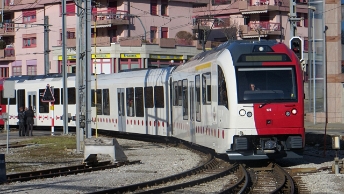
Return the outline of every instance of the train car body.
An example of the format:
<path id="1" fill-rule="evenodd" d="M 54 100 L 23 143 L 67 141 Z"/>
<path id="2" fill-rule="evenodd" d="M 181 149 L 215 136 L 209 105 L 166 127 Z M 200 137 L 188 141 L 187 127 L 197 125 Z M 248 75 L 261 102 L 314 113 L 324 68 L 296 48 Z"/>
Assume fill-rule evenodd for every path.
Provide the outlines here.
<path id="1" fill-rule="evenodd" d="M 91 106 L 92 115 L 91 124 L 93 129 L 108 130 L 122 132 L 166 136 L 171 136 L 211 148 L 221 154 L 227 154 L 230 160 L 250 160 L 274 158 L 294 158 L 301 157 L 304 144 L 303 91 L 302 76 L 299 62 L 294 53 L 283 44 L 269 41 L 254 42 L 240 41 L 224 43 L 215 49 L 200 54 L 181 66 L 152 69 L 135 70 L 113 74 L 100 74 L 92 77 Z M 10 125 L 17 125 L 17 108 L 33 106 L 36 114 L 35 126 L 62 126 L 63 102 L 62 76 L 31 76 L 14 77 L 9 79 L 15 81 L 16 97 L 9 105 Z M 75 116 L 75 77 L 71 75 L 68 79 L 68 111 L 71 116 Z M 41 102 L 41 96 L 47 84 L 53 86 L 55 100 L 53 108 L 48 102 Z M 69 127 L 75 126 L 75 121 L 69 120 Z"/>
<path id="2" fill-rule="evenodd" d="M 227 153 L 230 159 L 261 159 L 290 157 L 301 157 L 304 141 L 304 123 L 303 84 L 299 61 L 293 52 L 283 44 L 267 41 L 254 43 L 242 41 L 242 42 L 225 43 L 214 50 L 202 53 L 195 57 L 189 62 L 177 68 L 172 75 L 174 96 L 172 109 L 174 126 L 173 130 L 176 137 L 215 149 L 219 153 Z M 251 85 L 255 86 L 254 90 Z"/>

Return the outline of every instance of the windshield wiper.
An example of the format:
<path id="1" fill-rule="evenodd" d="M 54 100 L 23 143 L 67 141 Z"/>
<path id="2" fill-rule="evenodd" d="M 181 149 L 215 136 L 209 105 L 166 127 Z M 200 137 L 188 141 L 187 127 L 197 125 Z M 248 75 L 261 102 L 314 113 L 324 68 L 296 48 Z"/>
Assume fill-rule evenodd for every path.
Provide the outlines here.
<path id="1" fill-rule="evenodd" d="M 265 101 L 265 102 L 259 105 L 259 108 L 261 108 L 266 105 L 271 103 L 271 101 Z"/>
<path id="2" fill-rule="evenodd" d="M 276 101 L 285 100 L 283 99 L 268 99 L 270 100 L 265 100 L 265 102 L 259 105 L 259 108 L 261 108 L 266 105 Z"/>

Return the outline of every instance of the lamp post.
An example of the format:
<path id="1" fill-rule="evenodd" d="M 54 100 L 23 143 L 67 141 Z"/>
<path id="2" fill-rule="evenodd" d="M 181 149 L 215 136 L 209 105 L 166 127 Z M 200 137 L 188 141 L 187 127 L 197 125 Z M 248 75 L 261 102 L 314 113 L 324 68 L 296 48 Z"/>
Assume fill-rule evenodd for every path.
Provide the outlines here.
<path id="1" fill-rule="evenodd" d="M 314 125 L 316 122 L 316 112 L 315 107 L 316 109 L 315 93 L 316 95 L 315 88 L 315 36 L 314 21 L 315 17 L 314 16 L 315 10 L 316 12 L 316 7 L 312 6 L 308 6 L 308 9 L 312 10 L 312 41 L 312 49 L 313 65 L 313 113 Z"/>

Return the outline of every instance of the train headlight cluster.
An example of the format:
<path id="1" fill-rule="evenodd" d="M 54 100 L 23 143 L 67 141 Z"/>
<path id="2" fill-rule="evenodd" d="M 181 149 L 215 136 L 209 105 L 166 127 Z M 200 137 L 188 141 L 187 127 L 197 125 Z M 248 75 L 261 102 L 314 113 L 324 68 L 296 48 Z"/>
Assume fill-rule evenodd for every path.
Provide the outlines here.
<path id="1" fill-rule="evenodd" d="M 241 109 L 239 112 L 240 117 L 241 116 L 245 116 L 246 112 L 244 109 Z"/>
<path id="2" fill-rule="evenodd" d="M 246 115 L 248 117 L 252 117 L 252 112 L 250 111 L 246 112 L 246 110 L 242 109 L 239 111 L 239 115 L 241 116 L 245 116 Z"/>
<path id="3" fill-rule="evenodd" d="M 296 115 L 297 113 L 297 108 L 296 110 L 295 108 L 291 110 L 291 113 L 290 111 L 286 111 L 285 114 L 286 116 L 290 116 L 291 114 Z"/>

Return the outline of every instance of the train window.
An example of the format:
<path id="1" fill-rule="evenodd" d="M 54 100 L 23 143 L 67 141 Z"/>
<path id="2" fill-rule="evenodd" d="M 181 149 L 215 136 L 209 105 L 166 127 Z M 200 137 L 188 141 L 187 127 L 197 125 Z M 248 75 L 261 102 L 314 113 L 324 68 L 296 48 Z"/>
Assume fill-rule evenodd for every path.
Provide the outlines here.
<path id="1" fill-rule="evenodd" d="M 203 104 L 210 104 L 211 102 L 211 75 L 210 73 L 206 73 L 202 75 L 202 96 Z"/>
<path id="2" fill-rule="evenodd" d="M 39 95 L 40 93 L 39 98 L 39 113 L 49 113 L 49 102 L 43 102 L 41 101 L 43 97 L 44 96 L 42 96 L 45 90 L 46 89 L 39 89 Z"/>
<path id="3" fill-rule="evenodd" d="M 180 79 L 178 82 L 178 106 L 182 106 L 182 82 Z"/>
<path id="4" fill-rule="evenodd" d="M 91 91 L 91 107 L 95 107 L 95 91 L 93 88 Z"/>
<path id="5" fill-rule="evenodd" d="M 175 81 L 173 83 L 173 104 L 174 106 L 178 106 L 178 83 L 179 82 Z"/>
<path id="6" fill-rule="evenodd" d="M 58 88 L 54 88 L 53 92 L 54 94 L 53 93 L 55 101 L 54 102 L 55 105 L 59 105 L 60 103 L 60 89 Z"/>
<path id="7" fill-rule="evenodd" d="M 200 84 L 200 75 L 196 75 L 195 78 L 195 90 L 196 106 L 195 104 L 196 112 L 196 121 L 200 122 L 201 120 L 201 101 Z"/>
<path id="8" fill-rule="evenodd" d="M 68 104 L 76 104 L 76 94 L 75 87 L 71 88 L 68 88 L 67 91 L 68 100 Z M 63 88 L 61 88 L 61 105 L 62 105 L 64 101 L 63 94 Z"/>
<path id="9" fill-rule="evenodd" d="M 19 107 L 23 107 L 25 110 L 25 91 L 24 89 L 20 89 L 18 90 L 17 91 L 17 107 L 19 110 Z"/>
<path id="10" fill-rule="evenodd" d="M 13 94 L 15 94 L 15 98 L 10 98 L 9 103 L 9 105 L 16 105 L 16 92 Z M 1 98 L 1 104 L 6 104 L 7 105 L 8 104 L 7 99 L 8 98 L 3 98 L 3 91 L 1 91 L 1 95 L 2 93 Z"/>
<path id="11" fill-rule="evenodd" d="M 219 65 L 218 67 L 218 105 L 222 105 L 226 107 L 228 110 L 228 101 L 227 94 L 226 81 L 221 67 Z"/>
<path id="12" fill-rule="evenodd" d="M 145 87 L 144 91 L 145 99 L 145 108 L 152 108 L 154 107 L 153 98 L 154 100 L 153 95 L 153 87 Z"/>
<path id="13" fill-rule="evenodd" d="M 188 80 L 186 79 L 184 79 L 182 83 L 183 83 L 182 87 L 183 91 L 182 89 L 183 103 L 183 118 L 184 120 L 188 120 Z"/>
<path id="14" fill-rule="evenodd" d="M 126 88 L 126 102 L 127 112 L 127 116 L 132 117 L 136 116 L 135 115 L 134 102 L 134 88 Z"/>
<path id="15" fill-rule="evenodd" d="M 136 117 L 144 117 L 144 113 L 143 96 L 143 89 L 142 87 L 138 87 L 136 88 L 135 89 L 135 103 Z"/>
<path id="16" fill-rule="evenodd" d="M 263 103 L 280 102 L 297 102 L 297 86 L 295 68 L 293 67 L 261 67 L 249 68 L 241 67 L 236 70 L 237 84 L 238 92 L 237 90 L 238 100 L 239 103 L 246 103 L 259 102 Z"/>
<path id="17" fill-rule="evenodd" d="M 154 87 L 154 91 L 155 107 L 158 108 L 164 108 L 164 95 L 163 86 L 156 86 Z"/>
<path id="18" fill-rule="evenodd" d="M 106 115 L 110 115 L 110 103 L 109 96 L 110 98 L 109 93 L 109 89 L 103 89 L 103 114 Z"/>
<path id="19" fill-rule="evenodd" d="M 97 89 L 96 92 L 96 99 L 97 97 L 96 102 L 96 109 L 97 115 L 101 115 L 103 114 L 102 105 L 102 91 L 101 89 Z"/>

